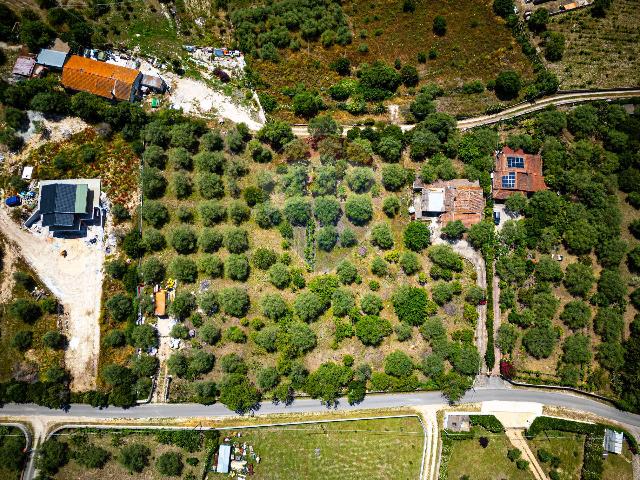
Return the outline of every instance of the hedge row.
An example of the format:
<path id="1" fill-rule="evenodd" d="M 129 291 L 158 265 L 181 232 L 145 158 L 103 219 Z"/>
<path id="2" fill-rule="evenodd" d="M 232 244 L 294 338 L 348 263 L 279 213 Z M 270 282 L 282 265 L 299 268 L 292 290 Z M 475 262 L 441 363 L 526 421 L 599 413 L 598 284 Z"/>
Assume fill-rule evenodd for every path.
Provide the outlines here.
<path id="1" fill-rule="evenodd" d="M 486 319 L 487 345 L 485 355 L 485 362 L 488 370 L 491 371 L 495 364 L 494 339 L 494 322 L 493 299 L 493 253 L 484 256 L 486 268 L 487 290 Z"/>
<path id="2" fill-rule="evenodd" d="M 525 435 L 528 439 L 532 439 L 540 433 L 547 430 L 555 430 L 581 434 L 590 435 L 594 435 L 598 434 L 603 435 L 604 427 L 597 424 L 591 424 L 556 418 L 540 416 L 533 421 L 530 427 L 526 430 Z"/>
<path id="3" fill-rule="evenodd" d="M 476 426 L 482 427 L 490 432 L 495 433 L 499 433 L 504 432 L 504 428 L 500 421 L 493 415 L 470 415 L 470 421 L 471 425 Z"/>

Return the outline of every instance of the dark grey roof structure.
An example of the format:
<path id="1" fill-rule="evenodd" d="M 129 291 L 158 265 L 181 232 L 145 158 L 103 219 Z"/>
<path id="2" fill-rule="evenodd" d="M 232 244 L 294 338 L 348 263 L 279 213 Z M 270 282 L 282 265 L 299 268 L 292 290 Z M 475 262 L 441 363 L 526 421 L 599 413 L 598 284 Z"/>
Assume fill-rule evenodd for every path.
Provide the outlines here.
<path id="1" fill-rule="evenodd" d="M 50 232 L 70 232 L 83 233 L 88 225 L 99 224 L 102 218 L 102 210 L 99 205 L 100 187 L 100 179 L 79 179 L 73 180 L 41 181 L 40 194 L 38 208 L 25 224 L 28 228 L 40 219 L 42 227 L 48 227 Z"/>

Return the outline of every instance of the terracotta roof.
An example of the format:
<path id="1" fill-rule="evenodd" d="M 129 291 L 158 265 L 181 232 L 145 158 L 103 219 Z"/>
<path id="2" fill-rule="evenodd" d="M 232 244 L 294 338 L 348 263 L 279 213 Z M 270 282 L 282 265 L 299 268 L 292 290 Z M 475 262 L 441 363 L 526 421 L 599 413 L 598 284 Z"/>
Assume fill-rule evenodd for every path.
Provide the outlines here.
<path id="1" fill-rule="evenodd" d="M 83 91 L 111 99 L 130 100 L 132 88 L 140 72 L 132 69 L 73 55 L 63 67 L 62 84 L 66 87 L 74 90 Z"/>
<path id="2" fill-rule="evenodd" d="M 157 316 L 164 316 L 166 313 L 166 290 L 160 290 L 155 293 L 155 309 L 154 314 Z"/>
<path id="3" fill-rule="evenodd" d="M 505 199 L 517 191 L 525 194 L 547 189 L 542 171 L 542 160 L 540 155 L 536 154 L 526 154 L 522 149 L 514 150 L 507 146 L 497 155 L 493 181 L 493 199 Z M 511 173 L 515 175 L 513 188 L 507 188 L 503 186 L 502 177 Z M 508 157 L 517 157 L 523 159 L 523 167 L 509 166 L 508 161 Z"/>
<path id="4" fill-rule="evenodd" d="M 459 179 L 450 181 L 448 186 L 445 189 L 445 213 L 439 218 L 444 225 L 450 221 L 460 220 L 467 227 L 480 222 L 482 219 L 485 203 L 482 186 L 481 188 L 478 182 L 471 182 Z"/>

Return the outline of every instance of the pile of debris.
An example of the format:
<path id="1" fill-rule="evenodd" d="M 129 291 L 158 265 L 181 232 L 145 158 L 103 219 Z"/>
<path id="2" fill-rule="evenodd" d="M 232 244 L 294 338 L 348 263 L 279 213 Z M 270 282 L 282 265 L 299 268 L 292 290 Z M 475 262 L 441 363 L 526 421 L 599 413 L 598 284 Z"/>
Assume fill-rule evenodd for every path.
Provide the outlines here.
<path id="1" fill-rule="evenodd" d="M 218 473 L 227 473 L 239 480 L 246 480 L 246 477 L 254 475 L 254 465 L 260 463 L 260 457 L 255 451 L 253 447 L 246 442 L 242 442 L 238 440 L 242 435 L 241 431 L 224 439 L 224 443 L 220 445 L 218 453 L 214 459 L 217 466 L 215 470 Z"/>

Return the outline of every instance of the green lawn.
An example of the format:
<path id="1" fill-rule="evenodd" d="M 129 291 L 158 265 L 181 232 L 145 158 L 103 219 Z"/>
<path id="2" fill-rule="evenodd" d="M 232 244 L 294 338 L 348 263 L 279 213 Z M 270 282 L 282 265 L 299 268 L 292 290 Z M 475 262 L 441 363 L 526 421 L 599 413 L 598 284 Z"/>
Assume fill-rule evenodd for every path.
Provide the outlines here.
<path id="1" fill-rule="evenodd" d="M 584 445 L 584 435 L 558 431 L 547 431 L 532 440 L 528 440 L 529 445 L 533 453 L 537 455 L 538 450 L 543 449 L 552 454 L 559 457 L 561 461 L 558 471 L 562 480 L 569 480 L 579 478 L 582 466 Z M 547 464 L 541 463 L 541 467 L 547 472 L 551 467 Z"/>
<path id="2" fill-rule="evenodd" d="M 296 478 L 310 480 L 392 478 L 398 480 L 419 478 L 424 439 L 422 427 L 416 417 L 408 417 L 306 425 L 243 430 L 241 440 L 253 446 L 262 460 L 255 467 L 254 479 L 289 479 Z"/>
<path id="3" fill-rule="evenodd" d="M 457 480 L 466 475 L 475 480 L 529 480 L 534 478 L 529 470 L 517 470 L 515 463 L 507 459 L 507 451 L 513 447 L 505 434 L 492 434 L 479 427 L 475 427 L 476 438 L 472 439 L 454 441 L 451 455 L 449 461 L 446 479 Z M 482 435 L 490 439 L 488 446 L 484 449 L 480 446 L 479 439 Z"/>

